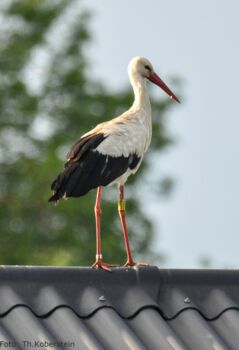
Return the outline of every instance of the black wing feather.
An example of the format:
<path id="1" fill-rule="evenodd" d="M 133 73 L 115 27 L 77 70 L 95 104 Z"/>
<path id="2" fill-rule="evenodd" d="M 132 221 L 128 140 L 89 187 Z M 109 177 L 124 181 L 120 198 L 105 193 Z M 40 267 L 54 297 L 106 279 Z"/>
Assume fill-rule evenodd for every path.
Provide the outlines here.
<path id="1" fill-rule="evenodd" d="M 67 155 L 67 159 L 70 160 L 78 161 L 85 152 L 89 149 L 94 149 L 107 137 L 103 135 L 105 134 L 99 133 L 101 134 L 91 134 L 81 138 L 73 145 L 71 149 L 68 153 Z"/>
<path id="2" fill-rule="evenodd" d="M 52 184 L 51 188 L 55 193 L 48 201 L 56 201 L 65 196 L 68 197 L 77 197 L 82 196 L 90 190 L 99 186 L 105 186 L 109 184 L 126 172 L 128 168 L 132 169 L 136 167 L 140 159 L 136 154 L 132 154 L 127 157 L 122 156 L 117 157 L 101 154 L 95 148 L 107 137 L 102 134 L 92 134 L 77 141 L 73 146 L 67 156 L 69 160 L 65 165 L 65 169 L 61 172 Z"/>

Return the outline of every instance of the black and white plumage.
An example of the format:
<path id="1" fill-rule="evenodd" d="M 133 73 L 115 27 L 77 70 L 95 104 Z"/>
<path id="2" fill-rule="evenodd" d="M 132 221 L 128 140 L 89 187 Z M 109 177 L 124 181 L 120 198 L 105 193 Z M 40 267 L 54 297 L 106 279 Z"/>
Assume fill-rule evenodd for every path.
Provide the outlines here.
<path id="1" fill-rule="evenodd" d="M 55 193 L 48 201 L 57 201 L 62 198 L 83 196 L 90 190 L 102 186 L 106 186 L 113 183 L 117 179 L 127 172 L 134 172 L 141 159 L 136 153 L 132 153 L 127 156 L 115 156 L 101 153 L 98 149 L 98 146 L 108 137 L 101 133 L 95 134 L 93 133 L 87 136 L 84 136 L 74 144 L 68 155 L 68 160 L 63 171 L 52 184 L 51 188 Z"/>
<path id="2" fill-rule="evenodd" d="M 124 201 L 124 185 L 130 175 L 135 173 L 138 169 L 145 153 L 150 145 L 152 133 L 151 110 L 149 97 L 147 89 L 147 81 L 149 80 L 162 88 L 170 97 L 179 102 L 177 98 L 161 79 L 157 76 L 151 64 L 147 59 L 140 57 L 136 57 L 131 60 L 128 68 L 129 76 L 134 91 L 135 99 L 131 108 L 120 116 L 110 121 L 99 124 L 92 130 L 81 137 L 72 147 L 67 156 L 67 161 L 63 170 L 52 184 L 53 196 L 48 200 L 58 202 L 61 198 L 78 197 L 85 195 L 90 189 L 98 188 L 96 204 L 95 208 L 96 212 L 96 226 L 97 242 L 100 241 L 99 209 L 101 193 L 101 187 L 110 185 L 116 183 L 120 189 L 119 210 L 126 245 L 127 255 L 127 266 L 131 266 L 135 264 L 132 259 L 129 247 L 126 225 L 124 217 L 125 208 Z M 97 250 L 95 266 L 107 269 L 108 265 L 102 262 L 101 247 L 99 243 Z"/>

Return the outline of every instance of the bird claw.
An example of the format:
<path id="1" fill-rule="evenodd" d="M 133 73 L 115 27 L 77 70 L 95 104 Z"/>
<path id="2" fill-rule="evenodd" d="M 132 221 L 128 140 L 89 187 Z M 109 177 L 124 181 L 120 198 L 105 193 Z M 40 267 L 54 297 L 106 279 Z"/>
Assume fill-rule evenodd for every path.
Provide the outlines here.
<path id="1" fill-rule="evenodd" d="M 109 267 L 117 267 L 120 265 L 109 264 L 104 262 L 100 259 L 97 259 L 91 267 L 93 268 L 100 269 L 98 268 L 105 270 L 109 272 L 111 272 L 111 268 Z"/>
<path id="2" fill-rule="evenodd" d="M 143 266 L 145 267 L 150 265 L 148 263 L 140 262 L 135 262 L 132 260 L 127 260 L 125 264 L 124 263 L 124 267 L 130 267 L 139 266 Z"/>

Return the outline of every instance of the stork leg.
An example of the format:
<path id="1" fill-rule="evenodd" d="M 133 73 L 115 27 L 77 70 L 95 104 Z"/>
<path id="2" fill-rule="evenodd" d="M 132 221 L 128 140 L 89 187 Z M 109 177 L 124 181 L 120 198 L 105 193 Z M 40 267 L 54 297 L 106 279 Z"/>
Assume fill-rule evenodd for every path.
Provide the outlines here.
<path id="1" fill-rule="evenodd" d="M 101 205 L 100 207 L 101 200 L 102 188 L 100 185 L 97 190 L 96 200 L 94 209 L 95 213 L 96 231 L 96 260 L 92 267 L 97 268 L 101 268 L 108 271 L 111 271 L 109 266 L 110 265 L 102 261 L 103 255 L 102 257 L 101 242 L 101 227 L 100 223 L 101 211 Z"/>
<path id="2" fill-rule="evenodd" d="M 133 260 L 129 242 L 128 233 L 126 223 L 126 214 L 125 205 L 124 186 L 122 185 L 120 186 L 119 187 L 119 193 L 118 210 L 121 222 L 122 229 L 124 237 L 125 244 L 127 256 L 127 260 L 124 266 L 128 267 L 129 266 L 146 266 L 149 264 L 139 262 L 137 263 Z"/>

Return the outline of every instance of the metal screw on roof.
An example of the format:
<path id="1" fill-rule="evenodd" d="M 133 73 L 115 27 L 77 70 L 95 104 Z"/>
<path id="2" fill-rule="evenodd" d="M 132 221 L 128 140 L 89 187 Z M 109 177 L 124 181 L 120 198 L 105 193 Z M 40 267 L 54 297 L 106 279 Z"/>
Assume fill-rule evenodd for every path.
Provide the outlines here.
<path id="1" fill-rule="evenodd" d="M 104 297 L 103 295 L 99 297 L 99 301 L 106 301 L 105 295 Z"/>
<path id="2" fill-rule="evenodd" d="M 184 300 L 185 303 L 191 303 L 191 302 L 190 298 L 186 297 Z"/>

